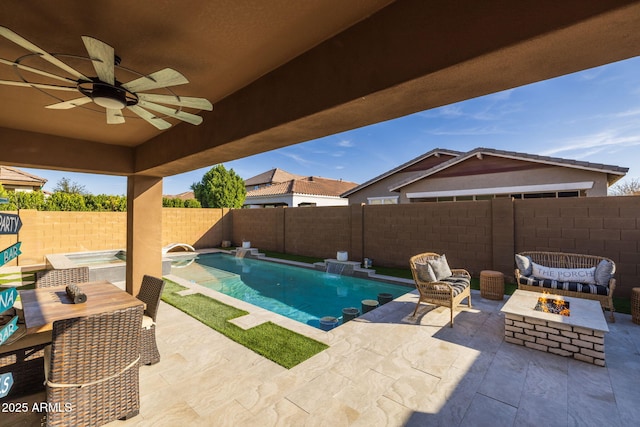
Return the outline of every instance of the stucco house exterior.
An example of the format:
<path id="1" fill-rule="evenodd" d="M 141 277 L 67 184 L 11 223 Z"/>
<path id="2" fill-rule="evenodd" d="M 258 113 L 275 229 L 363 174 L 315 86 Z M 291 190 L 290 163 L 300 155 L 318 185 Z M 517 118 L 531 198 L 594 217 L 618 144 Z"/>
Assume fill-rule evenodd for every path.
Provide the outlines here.
<path id="1" fill-rule="evenodd" d="M 348 204 L 348 200 L 340 197 L 342 193 L 357 186 L 357 183 L 312 176 L 305 177 L 289 173 L 280 169 L 273 169 L 244 181 L 247 191 L 244 207 L 253 208 L 286 206 L 291 207 L 318 206 L 343 206 Z"/>
<path id="2" fill-rule="evenodd" d="M 46 184 L 47 179 L 25 172 L 19 169 L 7 166 L 0 166 L 0 182 L 5 190 L 12 192 L 30 192 L 40 190 Z"/>
<path id="3" fill-rule="evenodd" d="M 349 204 L 376 204 L 476 200 L 504 197 L 522 198 L 606 196 L 608 188 L 628 172 L 629 168 L 560 158 L 484 148 L 480 147 L 465 153 L 447 150 L 435 149 L 342 194 L 349 199 Z"/>

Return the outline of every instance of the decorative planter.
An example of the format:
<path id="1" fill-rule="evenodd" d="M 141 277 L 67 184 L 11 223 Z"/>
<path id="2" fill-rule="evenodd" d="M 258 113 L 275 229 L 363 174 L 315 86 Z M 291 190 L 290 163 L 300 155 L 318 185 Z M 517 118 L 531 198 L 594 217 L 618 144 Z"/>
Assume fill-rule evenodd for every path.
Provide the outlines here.
<path id="1" fill-rule="evenodd" d="M 242 243 L 242 247 L 243 249 L 247 249 L 251 248 L 251 242 L 249 241 L 243 241 Z"/>
<path id="2" fill-rule="evenodd" d="M 336 327 L 338 323 L 338 319 L 335 317 L 329 316 L 325 316 L 320 319 L 320 326 L 322 330 L 327 331 L 328 331 Z"/>
<path id="3" fill-rule="evenodd" d="M 377 297 L 379 304 L 379 305 L 383 305 L 393 300 L 393 295 L 389 293 L 379 293 Z"/>
<path id="4" fill-rule="evenodd" d="M 357 308 L 353 307 L 347 307 L 349 308 L 344 308 L 342 309 L 343 317 L 343 323 L 354 319 L 359 316 L 359 311 Z"/>
<path id="5" fill-rule="evenodd" d="M 346 262 L 348 259 L 348 252 L 346 251 L 338 251 L 337 254 L 337 260 L 342 262 Z"/>
<path id="6" fill-rule="evenodd" d="M 376 300 L 375 300 L 366 299 L 361 301 L 362 311 L 363 315 L 364 314 L 378 307 L 380 303 Z"/>

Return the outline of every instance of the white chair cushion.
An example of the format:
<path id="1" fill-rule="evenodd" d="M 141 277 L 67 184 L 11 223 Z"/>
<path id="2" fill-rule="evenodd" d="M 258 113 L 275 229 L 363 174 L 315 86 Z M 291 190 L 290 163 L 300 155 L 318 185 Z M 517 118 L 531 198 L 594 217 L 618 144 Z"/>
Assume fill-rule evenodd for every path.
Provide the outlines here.
<path id="1" fill-rule="evenodd" d="M 145 329 L 150 329 L 153 325 L 154 327 L 155 323 L 151 317 L 144 315 L 143 317 L 142 324 L 142 328 Z"/>

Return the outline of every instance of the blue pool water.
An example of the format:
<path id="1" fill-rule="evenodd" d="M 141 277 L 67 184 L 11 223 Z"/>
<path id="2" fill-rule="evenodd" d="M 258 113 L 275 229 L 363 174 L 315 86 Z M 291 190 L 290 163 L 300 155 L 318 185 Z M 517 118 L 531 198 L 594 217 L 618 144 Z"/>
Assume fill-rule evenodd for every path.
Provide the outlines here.
<path id="1" fill-rule="evenodd" d="M 409 287 L 347 276 L 332 275 L 324 272 L 265 261 L 234 257 L 226 254 L 216 253 L 200 255 L 194 263 L 183 268 L 171 271 L 174 275 L 290 318 L 320 328 L 319 319 L 325 316 L 342 317 L 342 308 L 355 307 L 361 310 L 361 301 L 365 299 L 376 300 L 379 293 L 391 293 L 395 299 L 413 289 Z"/>

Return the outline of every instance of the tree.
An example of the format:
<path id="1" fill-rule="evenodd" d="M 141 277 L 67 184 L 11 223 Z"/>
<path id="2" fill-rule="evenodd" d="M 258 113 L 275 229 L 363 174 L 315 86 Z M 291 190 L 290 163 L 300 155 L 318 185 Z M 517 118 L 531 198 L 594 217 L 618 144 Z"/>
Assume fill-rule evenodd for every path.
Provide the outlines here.
<path id="1" fill-rule="evenodd" d="M 609 189 L 609 194 L 615 196 L 619 196 L 640 195 L 640 179 L 636 178 L 631 179 L 620 182 Z"/>
<path id="2" fill-rule="evenodd" d="M 45 210 L 50 211 L 86 211 L 85 199 L 83 195 L 79 194 L 60 192 L 55 192 L 47 199 L 46 203 Z"/>
<path id="3" fill-rule="evenodd" d="M 231 168 L 228 172 L 223 165 L 220 164 L 213 167 L 205 174 L 200 182 L 192 184 L 191 188 L 194 192 L 196 198 L 204 208 L 241 208 L 246 197 L 246 191 L 243 179 Z"/>
<path id="4" fill-rule="evenodd" d="M 200 208 L 202 207 L 199 201 L 195 199 L 188 199 L 184 201 L 184 207 L 187 208 Z"/>
<path id="5" fill-rule="evenodd" d="M 176 198 L 169 198 L 163 197 L 162 201 L 163 203 L 163 207 L 182 208 L 184 207 L 184 202 L 182 199 Z"/>
<path id="6" fill-rule="evenodd" d="M 107 195 L 104 194 L 96 195 L 87 194 L 89 195 L 84 195 L 86 210 L 93 211 L 126 212 L 127 201 L 125 196 Z"/>
<path id="7" fill-rule="evenodd" d="M 0 198 L 8 199 L 8 203 L 4 203 L 0 204 L 0 211 L 14 211 L 20 209 L 28 209 L 43 210 L 45 205 L 44 193 L 40 191 L 26 192 L 8 192 L 0 183 Z"/>
<path id="8" fill-rule="evenodd" d="M 70 194 L 79 194 L 83 195 L 87 193 L 85 186 L 77 183 L 63 176 L 58 182 L 53 190 L 55 192 L 60 192 Z"/>

